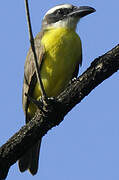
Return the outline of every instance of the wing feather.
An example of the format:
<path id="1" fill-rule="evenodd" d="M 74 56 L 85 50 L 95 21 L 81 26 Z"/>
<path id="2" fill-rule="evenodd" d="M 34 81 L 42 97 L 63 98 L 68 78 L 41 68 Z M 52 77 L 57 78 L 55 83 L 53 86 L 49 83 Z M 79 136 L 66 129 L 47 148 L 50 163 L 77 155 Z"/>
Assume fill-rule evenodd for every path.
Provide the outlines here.
<path id="1" fill-rule="evenodd" d="M 32 96 L 35 85 L 37 81 L 36 72 L 35 73 L 34 57 L 31 47 L 30 48 L 27 55 L 24 67 L 24 79 L 23 83 L 22 98 L 23 109 L 25 114 L 27 115 L 27 110 L 29 103 L 29 101 L 25 94 L 29 93 L 29 96 Z M 36 53 L 38 61 L 39 67 L 39 71 L 40 71 L 43 61 L 43 59 L 45 52 L 43 45 L 41 43 L 41 39 L 43 35 L 43 34 L 41 31 L 36 37 L 34 41 Z"/>

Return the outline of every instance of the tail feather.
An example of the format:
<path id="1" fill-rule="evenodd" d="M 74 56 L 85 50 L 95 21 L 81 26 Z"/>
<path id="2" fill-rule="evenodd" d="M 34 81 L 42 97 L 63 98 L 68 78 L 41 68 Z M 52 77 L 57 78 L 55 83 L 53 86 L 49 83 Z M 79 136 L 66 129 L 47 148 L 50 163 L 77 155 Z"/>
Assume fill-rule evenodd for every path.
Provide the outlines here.
<path id="1" fill-rule="evenodd" d="M 22 172 L 26 171 L 29 167 L 31 160 L 31 148 L 28 152 L 27 150 L 27 153 L 26 153 L 20 158 L 18 162 L 20 172 L 21 171 Z"/>
<path id="2" fill-rule="evenodd" d="M 18 161 L 20 171 L 23 172 L 27 170 L 29 170 L 32 175 L 35 175 L 36 174 L 38 169 L 39 155 L 40 150 L 41 140 L 35 145 L 26 153 L 20 158 L 19 163 Z"/>
<path id="3" fill-rule="evenodd" d="M 38 167 L 39 157 L 40 149 L 41 141 L 40 141 L 32 148 L 31 155 L 31 160 L 29 168 L 28 168 L 31 174 L 34 175 L 37 173 Z"/>

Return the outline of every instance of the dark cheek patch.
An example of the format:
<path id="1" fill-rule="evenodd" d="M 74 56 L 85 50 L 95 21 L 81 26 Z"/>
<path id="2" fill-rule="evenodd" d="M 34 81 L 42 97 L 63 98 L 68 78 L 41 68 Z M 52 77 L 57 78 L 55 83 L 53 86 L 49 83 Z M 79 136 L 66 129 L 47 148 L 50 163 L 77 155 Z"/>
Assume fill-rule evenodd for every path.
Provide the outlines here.
<path id="1" fill-rule="evenodd" d="M 53 15 L 55 14 L 49 14 L 51 15 L 46 15 L 45 20 L 47 23 L 48 24 L 54 23 L 58 21 L 59 21 L 60 17 Z"/>

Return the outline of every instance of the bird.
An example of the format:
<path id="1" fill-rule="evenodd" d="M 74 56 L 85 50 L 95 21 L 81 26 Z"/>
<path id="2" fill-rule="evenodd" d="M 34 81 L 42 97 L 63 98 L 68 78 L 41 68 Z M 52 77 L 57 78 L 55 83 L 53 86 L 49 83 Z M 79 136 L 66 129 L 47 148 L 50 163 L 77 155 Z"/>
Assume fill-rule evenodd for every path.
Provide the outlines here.
<path id="1" fill-rule="evenodd" d="M 94 8 L 87 6 L 75 6 L 71 4 L 60 4 L 48 10 L 43 18 L 42 23 L 41 30 L 36 36 L 34 40 L 35 48 L 37 56 L 39 68 L 38 70 L 40 73 L 41 78 L 47 97 L 57 97 L 65 88 L 68 84 L 73 78 L 77 77 L 79 69 L 82 63 L 82 47 L 80 38 L 76 31 L 77 25 L 81 18 L 96 11 Z M 26 120 L 26 124 L 33 118 L 36 111 L 36 105 L 31 102 L 26 94 L 27 94 L 36 100 L 40 100 L 41 96 L 42 96 L 40 86 L 37 77 L 35 69 L 34 60 L 34 56 L 30 47 L 27 55 L 24 67 L 24 76 L 22 96 L 23 108 Z M 38 168 L 39 156 L 41 143 L 41 139 L 21 157 L 18 162 L 20 171 L 23 172 L 27 170 L 33 175 L 37 174 Z"/>

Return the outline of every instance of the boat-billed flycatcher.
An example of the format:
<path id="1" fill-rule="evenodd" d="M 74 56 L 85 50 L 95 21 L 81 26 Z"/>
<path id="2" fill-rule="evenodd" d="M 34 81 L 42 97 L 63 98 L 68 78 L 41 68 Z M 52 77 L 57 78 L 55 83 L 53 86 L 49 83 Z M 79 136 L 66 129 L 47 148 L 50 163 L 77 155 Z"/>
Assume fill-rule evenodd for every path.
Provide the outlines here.
<path id="1" fill-rule="evenodd" d="M 79 67 L 82 63 L 82 51 L 81 42 L 80 38 L 76 32 L 75 32 L 77 24 L 81 18 L 89 14 L 93 13 L 96 9 L 86 6 L 77 7 L 69 4 L 64 4 L 60 5 L 54 7 L 47 12 L 43 18 L 41 32 L 36 36 L 35 41 L 35 45 L 38 61 L 40 74 L 44 87 L 46 93 L 48 97 L 55 97 L 61 93 L 67 85 L 72 78 L 77 77 Z M 37 80 L 33 58 L 34 58 L 31 48 L 30 48 L 27 55 L 24 70 L 23 96 L 23 107 L 26 118 L 26 123 L 29 122 L 34 115 L 36 110 L 36 106 L 32 103 L 29 100 L 25 94 L 28 93 L 32 97 L 37 100 L 39 100 L 41 96 L 40 86 Z M 41 141 L 41 139 L 37 144 L 21 157 L 19 161 L 19 166 L 21 173 L 28 169 L 31 173 L 33 175 L 37 173 L 38 166 L 39 152 Z"/>

